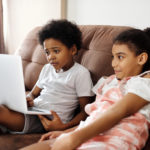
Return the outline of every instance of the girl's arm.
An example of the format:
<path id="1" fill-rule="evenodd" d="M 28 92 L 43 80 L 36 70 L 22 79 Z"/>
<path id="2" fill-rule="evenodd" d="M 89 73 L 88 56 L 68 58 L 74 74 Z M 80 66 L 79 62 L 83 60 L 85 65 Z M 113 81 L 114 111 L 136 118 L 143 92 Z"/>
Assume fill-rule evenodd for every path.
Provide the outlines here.
<path id="1" fill-rule="evenodd" d="M 128 94 L 115 104 L 111 106 L 108 110 L 101 114 L 96 120 L 85 127 L 70 133 L 69 135 L 61 136 L 57 139 L 53 146 L 52 150 L 64 150 L 62 149 L 68 150 L 77 148 L 78 146 L 86 141 L 91 138 L 111 128 L 120 121 L 124 118 L 135 113 L 145 105 L 149 102 L 140 97 L 134 94 L 128 93 Z"/>
<path id="2" fill-rule="evenodd" d="M 86 127 L 78 131 L 73 133 L 73 137 L 77 138 L 75 139 L 77 140 L 78 138 L 79 145 L 89 139 L 111 128 L 116 124 L 122 119 L 135 113 L 145 105 L 149 102 L 140 97 L 134 94 L 128 93 L 123 99 L 119 101 L 115 104 L 109 109 L 105 112 L 92 123 L 90 124 Z"/>
<path id="3" fill-rule="evenodd" d="M 62 134 L 74 131 L 77 127 L 76 125 L 75 127 L 67 129 L 63 131 L 53 131 L 43 134 L 40 139 L 39 142 L 41 142 L 45 140 L 56 138 Z"/>

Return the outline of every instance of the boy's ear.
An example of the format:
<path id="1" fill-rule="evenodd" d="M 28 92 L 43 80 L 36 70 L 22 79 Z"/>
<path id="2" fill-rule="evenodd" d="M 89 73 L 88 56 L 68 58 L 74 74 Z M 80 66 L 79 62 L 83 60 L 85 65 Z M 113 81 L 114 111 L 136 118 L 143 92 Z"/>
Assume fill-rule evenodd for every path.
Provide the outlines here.
<path id="1" fill-rule="evenodd" d="M 148 54 L 145 52 L 141 53 L 138 57 L 138 63 L 141 65 L 143 65 L 147 62 L 148 58 Z"/>
<path id="2" fill-rule="evenodd" d="M 74 44 L 71 49 L 72 49 L 72 55 L 74 56 L 77 52 L 77 48 L 75 44 Z"/>

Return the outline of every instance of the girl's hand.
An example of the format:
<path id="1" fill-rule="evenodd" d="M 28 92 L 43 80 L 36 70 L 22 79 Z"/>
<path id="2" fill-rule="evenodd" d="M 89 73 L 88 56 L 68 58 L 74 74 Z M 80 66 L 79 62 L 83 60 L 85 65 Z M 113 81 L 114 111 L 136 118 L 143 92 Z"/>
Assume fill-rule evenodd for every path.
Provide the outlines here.
<path id="1" fill-rule="evenodd" d="M 41 123 L 42 123 L 44 128 L 45 128 L 46 131 L 50 131 L 63 130 L 65 129 L 65 124 L 63 124 L 61 120 L 57 114 L 56 112 L 52 111 L 51 111 L 53 118 L 54 119 L 50 120 L 45 117 L 41 115 L 38 115 L 39 119 L 40 117 Z"/>
<path id="2" fill-rule="evenodd" d="M 52 146 L 52 149 L 50 150 L 73 150 L 77 148 L 78 146 L 75 139 L 74 138 L 72 134 L 73 133 L 66 133 L 61 135 L 56 139 L 56 140 Z"/>
<path id="3" fill-rule="evenodd" d="M 65 132 L 63 131 L 51 131 L 53 132 L 49 132 L 43 135 L 42 136 L 39 141 L 39 142 L 43 142 L 42 141 L 50 139 L 55 138 L 59 136 L 63 133 Z"/>
<path id="4" fill-rule="evenodd" d="M 28 107 L 30 107 L 34 106 L 34 101 L 33 103 L 34 97 L 33 98 L 32 94 L 28 94 L 26 97 Z"/>

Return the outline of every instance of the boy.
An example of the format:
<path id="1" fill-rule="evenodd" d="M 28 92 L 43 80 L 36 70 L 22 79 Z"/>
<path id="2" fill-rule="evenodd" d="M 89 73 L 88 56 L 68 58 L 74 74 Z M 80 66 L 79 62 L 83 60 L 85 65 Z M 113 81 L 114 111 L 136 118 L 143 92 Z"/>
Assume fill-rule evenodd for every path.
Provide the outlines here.
<path id="1" fill-rule="evenodd" d="M 4 106 L 0 106 L 0 114 L 1 116 L 0 121 L 0 125 L 7 128 L 12 132 L 13 131 L 21 133 L 31 133 L 48 131 L 55 130 L 63 130 L 71 127 L 77 125 L 80 121 L 85 119 L 86 115 L 84 111 L 84 107 L 89 101 L 89 97 L 94 95 L 91 91 L 92 83 L 89 71 L 86 68 L 75 62 L 74 63 L 73 57 L 81 47 L 81 33 L 76 25 L 66 20 L 55 20 L 47 24 L 40 30 L 39 35 L 39 40 L 44 49 L 48 62 L 43 68 L 41 72 L 38 80 L 34 87 L 27 97 L 28 106 L 34 106 L 52 111 L 53 118 L 48 120 L 46 116 L 26 115 L 10 110 Z M 74 112 L 78 105 L 80 103 L 80 111 L 73 119 Z"/>

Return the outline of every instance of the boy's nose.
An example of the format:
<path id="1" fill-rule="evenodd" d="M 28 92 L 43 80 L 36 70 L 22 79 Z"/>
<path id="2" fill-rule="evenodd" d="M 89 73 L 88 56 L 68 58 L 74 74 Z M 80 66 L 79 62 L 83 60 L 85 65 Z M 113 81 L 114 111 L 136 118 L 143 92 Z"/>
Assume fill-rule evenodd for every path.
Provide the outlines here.
<path id="1" fill-rule="evenodd" d="M 47 56 L 49 62 L 50 61 L 51 61 L 55 59 L 55 56 L 52 54 Z"/>

